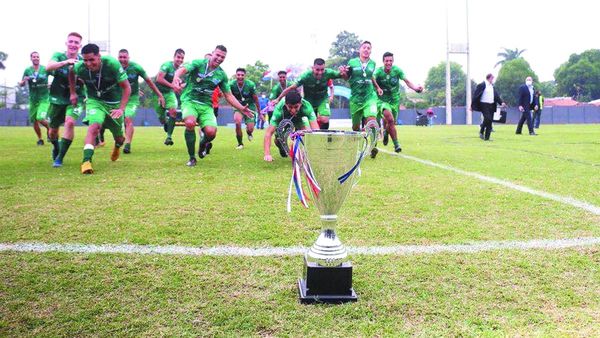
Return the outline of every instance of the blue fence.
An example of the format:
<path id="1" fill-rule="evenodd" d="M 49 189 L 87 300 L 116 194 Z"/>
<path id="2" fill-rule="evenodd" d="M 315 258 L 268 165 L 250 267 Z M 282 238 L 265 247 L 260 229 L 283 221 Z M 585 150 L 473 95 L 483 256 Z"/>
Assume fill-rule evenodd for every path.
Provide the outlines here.
<path id="1" fill-rule="evenodd" d="M 600 123 L 600 107 L 591 106 L 557 107 L 547 107 L 542 111 L 541 120 L 541 124 L 567 124 Z M 26 126 L 30 125 L 27 110 L 13 109 L 0 109 L 0 126 Z M 135 118 L 134 124 L 140 126 L 158 126 L 159 122 L 154 110 L 147 108 L 139 109 Z M 414 125 L 416 120 L 417 114 L 415 109 L 408 109 L 399 111 L 398 124 Z M 219 110 L 219 115 L 217 119 L 218 124 L 223 126 L 233 122 L 233 109 L 230 107 L 221 107 Z M 466 124 L 466 111 L 464 107 L 454 107 L 452 110 L 452 123 L 456 125 Z M 520 112 L 515 108 L 508 108 L 507 123 L 512 124 L 516 124 L 521 116 Z M 446 118 L 445 108 L 433 108 L 436 117 L 433 123 L 438 124 L 445 124 Z M 349 119 L 350 115 L 348 109 L 332 109 L 332 119 Z M 473 116 L 472 123 L 477 124 L 481 123 L 481 114 L 474 111 Z M 77 125 L 81 125 L 81 121 L 77 121 Z M 418 112 L 425 113 L 425 109 Z"/>

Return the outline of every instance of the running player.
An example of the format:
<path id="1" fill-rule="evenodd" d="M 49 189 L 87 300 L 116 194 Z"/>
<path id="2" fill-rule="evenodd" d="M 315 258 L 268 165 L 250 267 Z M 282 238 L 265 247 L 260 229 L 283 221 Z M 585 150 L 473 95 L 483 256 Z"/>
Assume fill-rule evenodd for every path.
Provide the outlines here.
<path id="1" fill-rule="evenodd" d="M 213 111 L 211 100 L 214 90 L 218 85 L 226 100 L 237 110 L 248 117 L 253 117 L 253 112 L 246 106 L 242 106 L 232 94 L 228 85 L 228 77 L 220 66 L 225 59 L 228 51 L 224 45 L 218 45 L 212 53 L 210 59 L 197 59 L 187 63 L 176 71 L 174 75 L 172 85 L 175 90 L 183 90 L 183 82 L 181 77 L 187 74 L 188 83 L 185 87 L 181 97 L 182 107 L 182 116 L 185 123 L 185 137 L 189 158 L 186 166 L 196 166 L 195 146 L 196 140 L 195 128 L 197 121 L 203 133 L 199 146 L 198 156 L 203 159 L 210 149 L 206 149 L 212 146 L 211 141 L 216 137 L 217 127 L 217 121 Z"/>
<path id="2" fill-rule="evenodd" d="M 236 79 L 231 81 L 229 85 L 231 92 L 240 103 L 243 106 L 247 105 L 252 110 L 258 112 L 260 106 L 256 92 L 256 86 L 253 81 L 245 79 L 246 71 L 243 67 L 236 70 Z M 243 149 L 243 134 L 241 128 L 242 119 L 246 126 L 246 131 L 248 136 L 248 140 L 252 142 L 255 123 L 254 117 L 251 118 L 242 114 L 237 109 L 234 113 L 234 118 L 238 145 L 236 149 Z"/>
<path id="3" fill-rule="evenodd" d="M 37 145 L 40 146 L 44 145 L 41 132 L 40 125 L 44 126 L 48 133 L 48 122 L 46 121 L 48 106 L 49 105 L 48 100 L 49 93 L 48 88 L 48 75 L 45 66 L 40 65 L 40 57 L 38 52 L 35 51 L 30 54 L 30 59 L 33 64 L 24 71 L 22 80 L 19 82 L 19 86 L 24 86 L 27 82 L 29 91 L 29 120 L 33 125 L 34 130 L 38 138 Z"/>
<path id="4" fill-rule="evenodd" d="M 154 83 L 146 73 L 144 69 L 137 63 L 130 61 L 128 50 L 124 49 L 120 49 L 118 56 L 118 59 L 122 67 L 126 74 L 131 87 L 131 95 L 124 112 L 125 130 L 125 143 L 123 151 L 126 155 L 131 152 L 131 147 L 134 131 L 134 119 L 136 115 L 136 111 L 139 104 L 139 87 L 138 78 L 141 77 L 148 85 L 157 97 L 160 107 L 164 112 L 165 100 L 162 94 Z"/>
<path id="5" fill-rule="evenodd" d="M 67 51 L 54 53 L 46 68 L 47 73 L 53 76 L 53 80 L 50 88 L 50 96 L 48 112 L 49 140 L 53 146 L 52 153 L 53 167 L 61 167 L 64 158 L 74 138 L 74 127 L 75 123 L 80 117 L 83 110 L 83 101 L 85 94 L 83 87 L 79 86 L 74 78 L 73 81 L 77 92 L 71 96 L 69 85 L 70 81 L 68 77 L 72 76 L 72 66 L 82 58 L 78 53 L 81 47 L 82 36 L 79 33 L 73 32 L 68 34 L 66 43 Z M 59 143 L 58 138 L 60 125 L 64 123 L 64 132 L 62 138 Z"/>
<path id="6" fill-rule="evenodd" d="M 172 83 L 175 72 L 184 63 L 185 53 L 183 49 L 177 49 L 174 54 L 173 61 L 168 61 L 162 64 L 155 80 L 157 87 L 163 95 L 165 103 L 161 106 L 157 98 L 155 102 L 155 110 L 161 124 L 163 124 L 167 136 L 164 142 L 165 145 L 173 145 L 172 134 L 174 129 L 177 116 L 177 108 L 178 104 Z M 169 112 L 167 117 L 165 113 L 166 109 Z"/>
<path id="7" fill-rule="evenodd" d="M 115 141 L 115 145 L 111 154 L 111 160 L 116 161 L 120 154 L 120 148 L 125 140 L 123 133 L 123 115 L 131 93 L 131 88 L 126 74 L 118 60 L 110 56 L 101 56 L 97 44 L 88 44 L 82 48 L 83 61 L 76 64 L 73 70 L 76 76 L 83 79 L 89 95 L 86 104 L 86 119 L 88 123 L 88 128 L 83 153 L 83 160 L 81 167 L 81 174 L 92 174 L 94 171 L 92 167 L 92 159 L 94 152 L 94 142 L 99 132 L 102 127 L 110 130 Z"/>
<path id="8" fill-rule="evenodd" d="M 423 86 L 417 86 L 407 79 L 403 71 L 398 67 L 393 65 L 394 57 L 390 51 L 383 54 L 383 60 L 384 66 L 377 68 L 374 75 L 376 81 L 381 87 L 383 94 L 379 97 L 378 106 L 379 117 L 383 117 L 385 132 L 384 130 L 383 146 L 387 145 L 388 141 L 388 134 L 391 137 L 394 145 L 394 151 L 398 153 L 402 151 L 402 149 L 397 138 L 397 132 L 395 126 L 398 115 L 400 100 L 400 80 L 403 80 L 408 87 L 419 93 L 423 90 Z"/>

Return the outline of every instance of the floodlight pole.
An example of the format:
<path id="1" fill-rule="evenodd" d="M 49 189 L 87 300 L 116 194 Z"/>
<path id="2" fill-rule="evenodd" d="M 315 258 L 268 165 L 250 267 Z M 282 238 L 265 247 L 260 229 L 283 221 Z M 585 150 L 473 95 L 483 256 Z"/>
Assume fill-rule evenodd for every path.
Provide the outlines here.
<path id="1" fill-rule="evenodd" d="M 471 90 L 470 67 L 470 56 L 469 33 L 469 17 L 468 0 L 465 0 L 466 8 L 466 42 L 467 40 L 466 47 L 467 60 L 466 93 L 466 125 L 472 125 L 472 111 L 469 109 L 470 107 L 472 95 Z"/>
<path id="2" fill-rule="evenodd" d="M 448 20 L 449 22 L 448 9 L 448 1 L 446 1 L 446 35 L 447 39 L 446 58 L 446 95 L 445 93 L 446 99 L 446 125 L 452 125 L 451 92 L 451 84 L 450 77 L 451 77 L 449 56 L 450 52 L 449 39 L 449 25 Z"/>

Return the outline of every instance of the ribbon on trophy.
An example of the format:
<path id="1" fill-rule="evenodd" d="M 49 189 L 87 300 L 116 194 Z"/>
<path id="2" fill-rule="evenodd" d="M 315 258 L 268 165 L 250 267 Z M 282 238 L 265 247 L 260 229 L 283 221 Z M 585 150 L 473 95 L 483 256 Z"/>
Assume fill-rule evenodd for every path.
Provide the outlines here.
<path id="1" fill-rule="evenodd" d="M 291 133 L 290 137 L 293 141 L 293 145 L 290 151 L 290 156 L 292 160 L 292 175 L 289 187 L 287 205 L 287 211 L 291 213 L 291 202 L 292 188 L 295 187 L 296 194 L 302 204 L 306 208 L 308 208 L 308 197 L 302 186 L 302 177 L 301 172 L 304 172 L 308 186 L 317 197 L 321 189 L 314 176 L 310 164 L 306 159 L 304 151 L 300 147 L 305 145 L 302 138 L 303 134 L 301 132 Z"/>

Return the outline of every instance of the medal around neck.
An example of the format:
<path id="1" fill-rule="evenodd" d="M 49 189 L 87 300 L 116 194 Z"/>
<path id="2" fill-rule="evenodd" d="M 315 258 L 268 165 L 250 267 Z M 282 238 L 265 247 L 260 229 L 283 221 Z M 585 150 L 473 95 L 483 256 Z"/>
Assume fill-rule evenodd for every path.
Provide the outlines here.
<path id="1" fill-rule="evenodd" d="M 307 251 L 304 257 L 303 277 L 298 282 L 300 303 L 340 303 L 358 300 L 352 285 L 352 265 L 348 258 L 347 250 L 336 234 L 338 212 L 353 186 L 357 183 L 360 173 L 360 164 L 375 144 L 377 133 L 327 130 L 316 130 L 292 134 L 293 144 L 291 153 L 293 172 L 288 199 L 288 211 L 292 210 L 290 204 L 292 186 L 294 188 L 302 204 L 308 208 L 308 196 L 304 190 L 309 190 L 314 204 L 318 209 L 322 225 L 321 232 L 316 241 Z M 302 188 L 301 176 L 302 171 L 305 177 L 307 189 Z"/>

